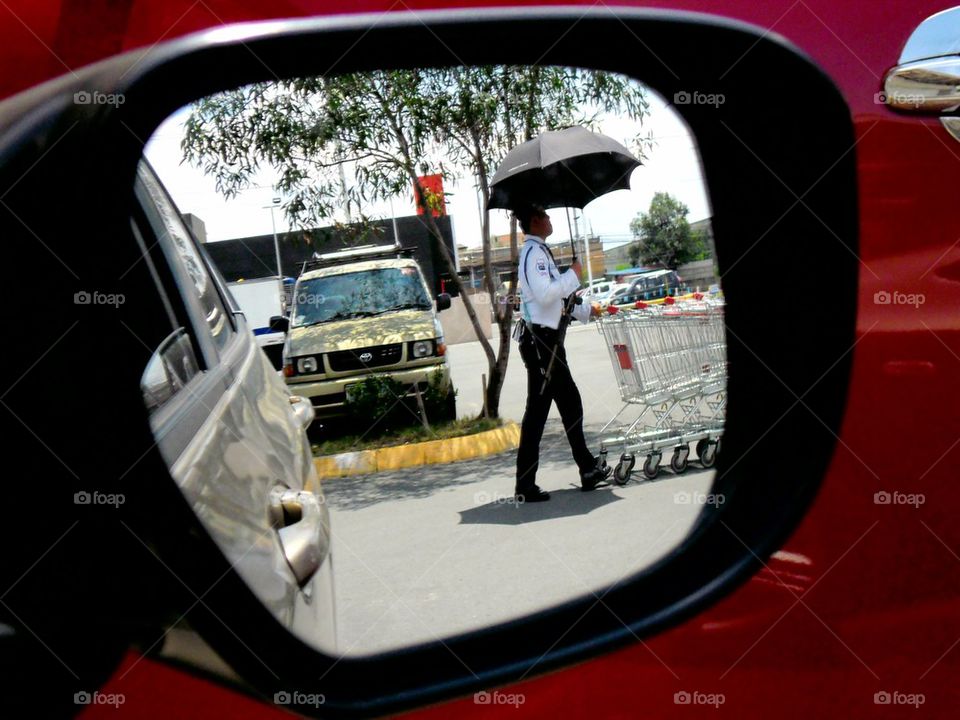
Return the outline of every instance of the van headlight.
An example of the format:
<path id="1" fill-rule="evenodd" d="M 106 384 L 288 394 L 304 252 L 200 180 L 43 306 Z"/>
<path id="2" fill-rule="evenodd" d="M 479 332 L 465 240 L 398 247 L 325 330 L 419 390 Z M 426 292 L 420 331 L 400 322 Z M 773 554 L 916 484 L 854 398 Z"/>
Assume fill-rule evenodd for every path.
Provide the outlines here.
<path id="1" fill-rule="evenodd" d="M 296 366 L 297 374 L 316 374 L 320 372 L 318 358 L 314 356 L 307 356 L 296 359 Z"/>
<path id="2" fill-rule="evenodd" d="M 414 358 L 421 358 L 430 356 L 434 354 L 434 346 L 432 341 L 426 340 L 428 341 L 415 341 L 411 343 L 411 356 Z"/>

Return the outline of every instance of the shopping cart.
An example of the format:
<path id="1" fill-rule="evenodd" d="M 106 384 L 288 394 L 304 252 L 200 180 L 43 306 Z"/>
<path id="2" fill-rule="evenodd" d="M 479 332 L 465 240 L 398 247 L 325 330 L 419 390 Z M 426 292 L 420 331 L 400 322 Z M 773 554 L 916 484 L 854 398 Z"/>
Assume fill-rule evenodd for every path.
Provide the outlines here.
<path id="1" fill-rule="evenodd" d="M 665 306 L 650 306 L 602 316 L 597 326 L 607 345 L 623 403 L 621 409 L 601 430 L 601 457 L 604 464 L 609 448 L 620 446 L 622 453 L 613 473 L 613 480 L 622 486 L 629 480 L 638 455 L 644 455 L 643 473 L 649 480 L 657 477 L 664 449 L 674 448 L 669 467 L 676 473 L 684 473 L 690 460 L 690 444 L 694 442 L 698 464 L 708 468 L 714 466 L 720 445 L 726 406 L 726 352 L 723 303 L 701 300 Z M 603 436 L 612 427 L 615 434 Z"/>

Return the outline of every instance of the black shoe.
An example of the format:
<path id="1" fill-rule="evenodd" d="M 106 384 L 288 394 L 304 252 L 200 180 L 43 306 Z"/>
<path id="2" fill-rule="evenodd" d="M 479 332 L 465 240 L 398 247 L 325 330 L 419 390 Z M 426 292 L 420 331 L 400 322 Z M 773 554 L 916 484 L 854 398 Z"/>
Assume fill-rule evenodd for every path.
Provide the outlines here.
<path id="1" fill-rule="evenodd" d="M 613 469 L 609 466 L 601 465 L 600 458 L 597 458 L 595 467 L 586 473 L 581 473 L 581 491 L 592 491 L 610 475 Z"/>
<path id="2" fill-rule="evenodd" d="M 535 485 L 533 488 L 526 490 L 515 492 L 515 498 L 519 503 L 538 502 L 548 501 L 550 497 L 549 493 L 544 491 Z"/>

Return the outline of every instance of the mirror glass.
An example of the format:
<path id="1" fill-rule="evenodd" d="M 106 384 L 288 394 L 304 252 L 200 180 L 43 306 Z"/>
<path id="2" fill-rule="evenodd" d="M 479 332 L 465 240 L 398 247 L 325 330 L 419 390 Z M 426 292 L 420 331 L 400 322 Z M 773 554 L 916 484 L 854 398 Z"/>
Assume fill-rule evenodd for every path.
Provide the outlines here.
<path id="1" fill-rule="evenodd" d="M 151 138 L 144 155 L 178 210 L 221 294 L 229 291 L 241 312 L 219 342 L 191 338 L 211 356 L 206 373 L 224 372 L 224 388 L 206 422 L 230 429 L 198 451 L 202 431 L 184 440 L 182 451 L 200 459 L 190 467 L 170 456 L 174 474 L 212 534 L 264 602 L 299 636 L 329 653 L 361 655 L 428 641 L 518 618 L 584 595 L 603 593 L 677 549 L 706 510 L 725 501 L 711 492 L 726 404 L 724 305 L 696 140 L 673 107 L 698 95 L 665 99 L 632 78 L 571 67 L 485 67 L 365 73 L 251 85 L 200 100 L 170 117 Z M 304 441 L 288 403 L 291 394 L 310 399 L 315 414 Z M 234 343 L 257 343 L 255 363 L 230 353 Z M 183 307 L 208 308 L 179 285 Z M 286 333 L 270 329 L 275 316 L 290 318 Z M 198 336 L 212 330 L 186 311 Z M 201 494 L 195 488 L 198 465 L 208 475 Z M 525 413 L 529 413 L 520 463 L 517 450 Z M 564 331 L 560 307 L 570 307 L 570 327 Z M 442 292 L 451 295 L 447 309 L 434 301 Z"/>

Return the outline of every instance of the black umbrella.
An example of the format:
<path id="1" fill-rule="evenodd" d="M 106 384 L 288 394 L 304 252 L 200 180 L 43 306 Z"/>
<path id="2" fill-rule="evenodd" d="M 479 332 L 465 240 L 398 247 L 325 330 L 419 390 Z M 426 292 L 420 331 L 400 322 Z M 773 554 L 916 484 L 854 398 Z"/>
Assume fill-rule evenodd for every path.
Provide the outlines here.
<path id="1" fill-rule="evenodd" d="M 489 208 L 515 209 L 528 204 L 538 204 L 545 208 L 558 207 L 582 208 L 596 198 L 617 189 L 629 189 L 629 179 L 633 170 L 642 164 L 623 145 L 609 137 L 577 126 L 557 131 L 547 131 L 535 138 L 511 149 L 499 166 L 492 179 Z"/>

